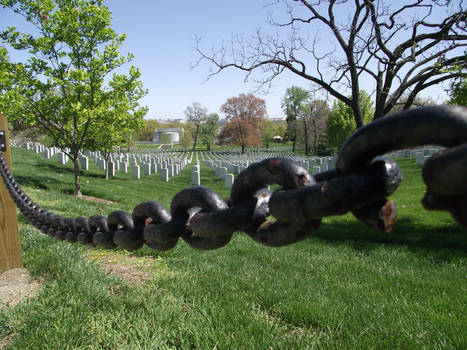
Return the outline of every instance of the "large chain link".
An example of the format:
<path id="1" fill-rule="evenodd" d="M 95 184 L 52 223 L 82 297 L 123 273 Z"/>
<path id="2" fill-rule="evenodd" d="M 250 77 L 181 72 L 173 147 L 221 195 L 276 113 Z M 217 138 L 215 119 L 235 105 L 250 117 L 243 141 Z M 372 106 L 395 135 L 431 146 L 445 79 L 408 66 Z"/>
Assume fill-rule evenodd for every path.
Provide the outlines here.
<path id="1" fill-rule="evenodd" d="M 0 153 L 0 173 L 11 196 L 22 214 L 35 226 L 47 234 L 57 239 L 104 247 L 110 249 L 120 247 L 130 250 L 138 250 L 143 244 L 160 251 L 169 250 L 175 246 L 180 238 L 192 247 L 207 250 L 222 247 L 229 242 L 234 232 L 242 231 L 259 243 L 271 246 L 280 246 L 297 242 L 309 237 L 319 226 L 323 217 L 351 212 L 366 225 L 388 233 L 397 220 L 396 204 L 386 198 L 396 190 L 402 179 L 400 168 L 394 161 L 381 155 L 401 149 L 434 144 L 446 147 L 443 151 L 432 156 L 423 166 L 423 178 L 428 188 L 421 204 L 428 210 L 447 210 L 460 225 L 467 227 L 467 108 L 450 106 L 432 106 L 405 111 L 377 120 L 358 130 L 346 141 L 339 154 L 335 169 L 312 176 L 306 169 L 287 158 L 269 158 L 253 164 L 239 174 L 233 185 L 230 198 L 226 201 L 211 189 L 201 186 L 186 188 L 176 194 L 171 203 L 170 212 L 158 202 L 143 202 L 136 206 L 131 214 L 123 211 L 113 211 L 108 216 L 94 215 L 90 217 L 66 218 L 43 209 L 27 196 L 13 178 L 4 159 Z M 266 187 L 272 184 L 280 185 L 280 189 L 272 193 Z M 268 215 L 273 216 L 277 221 L 268 221 Z"/>

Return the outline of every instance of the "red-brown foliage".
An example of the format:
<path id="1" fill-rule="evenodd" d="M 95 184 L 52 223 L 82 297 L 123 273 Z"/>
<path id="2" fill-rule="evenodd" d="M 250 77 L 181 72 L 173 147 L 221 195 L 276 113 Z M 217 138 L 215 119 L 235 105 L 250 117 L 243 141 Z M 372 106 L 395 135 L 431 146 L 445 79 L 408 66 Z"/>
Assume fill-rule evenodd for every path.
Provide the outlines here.
<path id="1" fill-rule="evenodd" d="M 226 103 L 221 106 L 221 111 L 225 114 L 227 122 L 224 125 L 218 138 L 220 143 L 235 145 L 242 145 L 242 153 L 247 146 L 261 146 L 261 122 L 266 113 L 266 108 L 265 101 L 251 94 L 241 94 L 237 97 L 229 98 Z"/>

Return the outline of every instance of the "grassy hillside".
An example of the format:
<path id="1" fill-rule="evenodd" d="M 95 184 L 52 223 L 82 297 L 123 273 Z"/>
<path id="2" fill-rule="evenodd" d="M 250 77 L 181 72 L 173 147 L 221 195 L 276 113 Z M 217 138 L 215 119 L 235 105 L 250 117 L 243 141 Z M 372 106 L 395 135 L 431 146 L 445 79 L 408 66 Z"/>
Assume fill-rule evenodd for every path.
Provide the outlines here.
<path id="1" fill-rule="evenodd" d="M 170 252 L 158 252 L 145 247 L 136 252 L 108 251 L 56 241 L 30 226 L 19 216 L 23 257 L 28 270 L 46 283 L 38 296 L 15 307 L 6 307 L 0 310 L 0 337 L 15 334 L 11 349 L 270 349 L 441 348 L 459 349 L 467 347 L 467 230 L 459 227 L 447 213 L 425 211 L 419 203 L 424 190 L 419 167 L 413 160 L 400 160 L 405 179 L 393 198 L 399 206 L 399 221 L 392 234 L 377 233 L 365 227 L 350 215 L 326 218 L 313 238 L 291 246 L 272 248 L 261 246 L 238 232 L 227 246 L 214 251 L 193 250 L 182 241 Z M 14 175 L 27 194 L 44 208 L 65 216 L 89 216 L 96 213 L 104 215 L 116 209 L 130 211 L 137 203 L 155 199 L 168 208 L 172 197 L 191 182 L 191 170 L 189 166 L 178 176 L 163 184 L 156 174 L 137 181 L 121 174 L 108 181 L 104 180 L 102 172 L 94 167 L 82 176 L 84 194 L 119 202 L 111 205 L 87 201 L 69 194 L 74 186 L 71 166 L 59 166 L 56 158 L 48 160 L 23 150 L 13 150 Z M 110 263 L 128 267 L 131 271 L 144 273 L 144 282 L 135 283 L 112 275 L 102 268 Z M 228 193 L 209 168 L 201 166 L 201 182 L 226 198 Z"/>

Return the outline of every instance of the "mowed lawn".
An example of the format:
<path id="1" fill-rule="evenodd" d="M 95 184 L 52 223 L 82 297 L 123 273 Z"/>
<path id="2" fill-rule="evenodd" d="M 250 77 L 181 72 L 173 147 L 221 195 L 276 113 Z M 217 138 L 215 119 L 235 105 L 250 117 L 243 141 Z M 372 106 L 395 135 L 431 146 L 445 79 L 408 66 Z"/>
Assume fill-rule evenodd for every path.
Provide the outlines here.
<path id="1" fill-rule="evenodd" d="M 278 249 L 262 246 L 238 232 L 227 246 L 213 251 L 193 250 L 182 241 L 170 252 L 158 252 L 145 247 L 133 253 L 122 250 L 110 251 L 56 241 L 30 226 L 20 214 L 19 220 L 24 263 L 32 275 L 45 284 L 37 296 L 15 307 L 5 307 L 0 310 L 0 338 L 12 334 L 10 349 L 328 349 L 467 349 L 467 231 L 455 223 L 447 213 L 425 211 L 419 204 L 424 192 L 420 166 L 416 166 L 414 160 L 399 160 L 405 179 L 392 198 L 398 203 L 399 221 L 391 234 L 378 233 L 367 228 L 350 215 L 325 219 L 312 239 Z M 155 200 L 170 208 L 170 199 L 181 189 L 191 185 L 191 166 L 186 167 L 180 175 L 163 184 L 156 175 L 136 180 L 120 173 L 109 181 L 104 180 L 102 171 L 94 166 L 81 177 L 84 194 L 119 202 L 113 206 L 73 197 L 74 180 L 71 165 L 59 166 L 56 156 L 49 160 L 21 149 L 12 149 L 14 175 L 27 194 L 44 208 L 67 217 L 106 215 L 114 210 L 131 211 L 140 201 Z M 229 194 L 210 169 L 201 165 L 201 182 L 226 198 Z M 109 264 L 125 266 L 137 276 L 144 273 L 144 279 L 132 281 L 111 274 L 103 267 Z"/>

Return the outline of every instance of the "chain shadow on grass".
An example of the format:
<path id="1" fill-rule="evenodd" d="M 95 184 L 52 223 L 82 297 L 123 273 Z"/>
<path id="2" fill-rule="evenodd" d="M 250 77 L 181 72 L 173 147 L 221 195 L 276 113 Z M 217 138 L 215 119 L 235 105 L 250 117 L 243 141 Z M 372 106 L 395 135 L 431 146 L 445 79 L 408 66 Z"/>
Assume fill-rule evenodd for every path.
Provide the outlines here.
<path id="1" fill-rule="evenodd" d="M 364 226 L 358 221 L 333 222 L 324 225 L 312 236 L 318 238 L 330 244 L 334 244 L 338 245 L 345 244 L 364 254 L 382 245 L 389 246 L 406 246 L 412 252 L 423 255 L 431 255 L 437 260 L 444 261 L 452 259 L 455 256 L 465 256 L 467 253 L 467 230 L 454 223 L 441 227 L 434 227 L 409 218 L 401 218 L 396 225 L 392 233 L 383 233 L 375 231 Z"/>
<path id="2" fill-rule="evenodd" d="M 389 247 L 407 247 L 412 253 L 425 257 L 431 257 L 434 261 L 445 262 L 450 261 L 454 258 L 467 255 L 467 230 L 466 230 L 454 223 L 448 225 L 444 227 L 433 227 L 408 218 L 402 218 L 392 233 L 384 233 L 378 232 L 364 226 L 359 221 L 351 222 L 334 222 L 325 224 L 313 234 L 312 238 L 301 242 L 301 249 L 306 249 L 306 245 L 311 245 L 316 244 L 316 238 L 326 243 L 325 244 L 338 246 L 345 245 L 349 246 L 357 252 L 363 254 L 370 254 L 372 250 L 376 249 L 382 246 Z M 160 252 L 145 247 L 129 254 L 133 256 L 152 256 L 152 257 L 173 255 L 174 251 Z M 252 240 L 250 244 L 258 244 Z"/>

